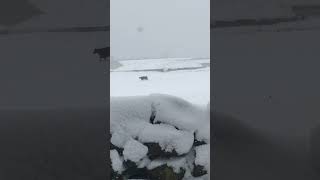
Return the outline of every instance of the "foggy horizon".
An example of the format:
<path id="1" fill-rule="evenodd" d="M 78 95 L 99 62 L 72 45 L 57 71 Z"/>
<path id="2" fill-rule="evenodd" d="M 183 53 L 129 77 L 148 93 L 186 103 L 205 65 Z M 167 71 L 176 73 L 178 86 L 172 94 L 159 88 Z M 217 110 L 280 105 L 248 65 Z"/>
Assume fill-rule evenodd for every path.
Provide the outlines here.
<path id="1" fill-rule="evenodd" d="M 210 57 L 210 0 L 204 0 L 199 1 L 189 0 L 173 0 L 154 1 L 140 0 L 139 3 L 126 0 L 111 0 L 110 17 L 110 35 L 111 57 L 118 60 L 131 59 L 158 58 L 185 58 Z"/>

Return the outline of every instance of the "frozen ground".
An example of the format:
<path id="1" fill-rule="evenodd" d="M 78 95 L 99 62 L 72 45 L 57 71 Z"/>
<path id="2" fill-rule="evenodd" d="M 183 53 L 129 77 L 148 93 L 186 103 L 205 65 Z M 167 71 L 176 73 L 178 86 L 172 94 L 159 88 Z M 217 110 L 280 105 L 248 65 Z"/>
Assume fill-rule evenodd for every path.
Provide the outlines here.
<path id="1" fill-rule="evenodd" d="M 210 69 L 209 65 L 210 61 L 209 59 L 194 60 L 186 59 L 157 59 L 153 60 L 141 60 L 121 61 L 122 66 L 117 69 L 112 70 L 110 74 L 111 96 L 115 97 L 124 96 L 148 95 L 154 93 L 168 94 L 180 97 L 192 103 L 200 105 L 206 105 L 210 99 Z M 148 80 L 142 81 L 138 78 L 141 76 L 148 76 Z"/>

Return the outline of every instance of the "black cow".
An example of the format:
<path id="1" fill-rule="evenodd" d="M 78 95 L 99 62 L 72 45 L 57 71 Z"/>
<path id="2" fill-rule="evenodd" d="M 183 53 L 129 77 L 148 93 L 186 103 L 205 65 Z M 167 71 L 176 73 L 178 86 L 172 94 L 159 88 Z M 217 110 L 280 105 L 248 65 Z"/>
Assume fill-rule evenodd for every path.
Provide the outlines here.
<path id="1" fill-rule="evenodd" d="M 110 58 L 110 47 L 107 47 L 103 48 L 95 48 L 93 54 L 98 54 L 100 58 L 100 61 L 105 60 L 108 58 Z"/>
<path id="2" fill-rule="evenodd" d="M 142 76 L 138 78 L 140 78 L 140 80 L 148 80 L 148 77 L 146 76 Z"/>

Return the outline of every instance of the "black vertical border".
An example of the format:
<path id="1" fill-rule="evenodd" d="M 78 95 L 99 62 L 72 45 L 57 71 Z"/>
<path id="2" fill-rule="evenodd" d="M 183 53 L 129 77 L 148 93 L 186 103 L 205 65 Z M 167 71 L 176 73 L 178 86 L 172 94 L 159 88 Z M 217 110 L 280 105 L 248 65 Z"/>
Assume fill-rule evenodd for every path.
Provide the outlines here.
<path id="1" fill-rule="evenodd" d="M 110 166 L 111 168 L 110 151 L 110 108 L 110 61 L 107 61 L 106 66 L 106 72 L 105 70 L 107 88 L 106 89 L 106 105 L 107 117 L 105 129 L 105 133 L 106 141 L 104 142 L 105 144 L 105 152 L 106 170 L 107 175 L 106 173 L 107 178 L 105 179 L 109 179 L 111 180 L 111 173 Z M 106 0 L 108 5 L 108 9 L 106 14 L 107 16 L 107 24 L 108 30 L 106 34 L 108 40 L 107 45 L 111 50 L 110 39 L 110 24 L 111 26 L 110 19 L 110 13 L 111 9 L 110 7 L 111 5 L 110 0 Z"/>
<path id="2" fill-rule="evenodd" d="M 215 142 L 214 129 L 214 121 L 213 117 L 214 109 L 214 76 L 215 62 L 213 56 L 213 52 L 212 45 L 213 41 L 212 30 L 213 14 L 212 12 L 213 8 L 212 8 L 214 4 L 213 5 L 214 0 L 212 1 L 210 1 L 210 20 L 209 24 L 210 32 L 210 179 L 215 179 L 214 173 L 215 166 L 214 162 L 215 152 L 214 146 Z"/>

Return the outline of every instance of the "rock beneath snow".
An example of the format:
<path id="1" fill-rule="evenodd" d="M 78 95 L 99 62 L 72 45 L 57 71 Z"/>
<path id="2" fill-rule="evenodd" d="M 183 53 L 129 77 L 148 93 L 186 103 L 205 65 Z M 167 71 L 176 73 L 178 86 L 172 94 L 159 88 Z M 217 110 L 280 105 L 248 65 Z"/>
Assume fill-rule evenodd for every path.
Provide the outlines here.
<path id="1" fill-rule="evenodd" d="M 205 167 L 200 165 L 195 165 L 193 171 L 192 170 L 192 175 L 195 177 L 199 177 L 204 175 L 208 173 L 205 169 Z"/>
<path id="2" fill-rule="evenodd" d="M 118 152 L 115 150 L 110 150 L 111 167 L 111 179 L 114 180 L 122 180 L 123 178 L 123 176 L 121 175 L 124 170 L 123 162 L 123 158 L 119 156 Z"/>
<path id="3" fill-rule="evenodd" d="M 193 146 L 199 146 L 207 144 L 205 141 L 201 141 L 200 139 L 200 141 L 195 138 L 197 137 L 194 138 L 194 142 Z"/>
<path id="4" fill-rule="evenodd" d="M 110 130 L 111 136 L 110 154 L 112 162 L 112 179 L 148 179 L 167 180 L 194 179 L 204 175 L 208 175 L 210 156 L 209 152 L 210 142 L 210 118 L 209 113 L 210 109 L 207 107 L 199 107 L 176 97 L 159 94 L 155 95 L 136 97 L 111 97 L 111 113 Z"/>
<path id="5" fill-rule="evenodd" d="M 123 162 L 123 158 L 119 156 L 118 152 L 115 150 L 110 150 L 110 156 L 112 169 L 116 172 L 120 174 L 124 171 Z"/>
<path id="6" fill-rule="evenodd" d="M 183 170 L 182 168 L 178 173 L 174 171 L 174 169 L 173 168 L 166 165 L 162 165 L 149 171 L 151 179 L 164 180 L 182 180 L 184 176 L 185 172 L 184 168 Z"/>
<path id="7" fill-rule="evenodd" d="M 150 155 L 150 153 L 156 156 L 162 154 L 166 154 L 168 155 L 173 154 L 182 155 L 188 153 L 193 145 L 194 137 L 192 132 L 178 130 L 172 126 L 164 124 L 153 124 L 155 125 L 150 125 L 145 127 L 140 133 L 138 137 L 139 141 L 144 143 L 145 144 L 149 144 L 150 148 L 153 148 L 154 152 L 149 152 Z M 153 145 L 156 144 L 158 145 Z"/>
<path id="8" fill-rule="evenodd" d="M 114 180 L 124 180 L 124 178 L 121 174 L 117 174 L 119 173 L 113 171 L 111 167 L 111 179 Z"/>
<path id="9" fill-rule="evenodd" d="M 145 144 L 148 148 L 149 149 L 148 154 L 149 159 L 152 160 L 159 158 L 166 158 L 177 157 L 178 155 L 178 153 L 174 150 L 170 152 L 168 152 L 164 151 L 158 143 L 145 143 Z"/>
<path id="10" fill-rule="evenodd" d="M 129 160 L 124 162 L 124 165 L 126 169 L 123 173 L 123 175 L 127 177 L 133 179 L 131 178 L 138 179 L 147 179 L 149 178 L 148 171 L 146 168 L 139 168 L 137 164 L 136 163 Z"/>
<path id="11" fill-rule="evenodd" d="M 199 165 L 205 167 L 205 170 L 209 171 L 210 169 L 210 145 L 206 144 L 208 145 L 203 145 L 195 147 L 195 161 L 194 161 L 196 165 Z"/>
<path id="12" fill-rule="evenodd" d="M 111 143 L 110 144 L 110 150 L 115 150 L 120 154 L 118 155 L 123 156 L 123 148 L 120 148 L 116 146 Z"/>
<path id="13" fill-rule="evenodd" d="M 195 147 L 195 155 L 194 168 L 192 172 L 192 175 L 195 177 L 199 177 L 204 175 L 208 173 L 209 170 L 210 172 L 210 146 L 208 145 L 203 145 Z"/>
<path id="14" fill-rule="evenodd" d="M 132 139 L 125 144 L 123 154 L 124 160 L 129 161 L 131 161 L 135 163 L 139 162 L 141 160 L 147 155 L 148 151 L 148 147 L 144 145 L 138 141 Z"/>

